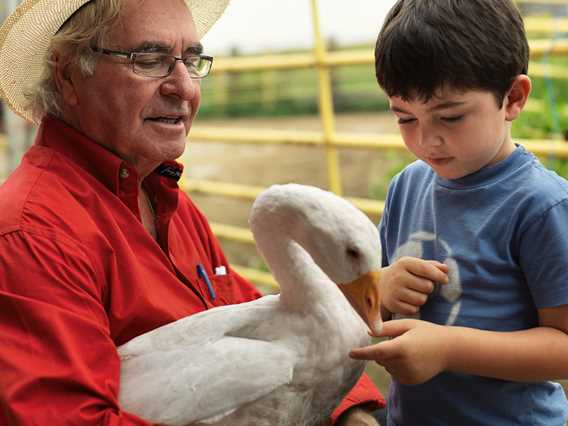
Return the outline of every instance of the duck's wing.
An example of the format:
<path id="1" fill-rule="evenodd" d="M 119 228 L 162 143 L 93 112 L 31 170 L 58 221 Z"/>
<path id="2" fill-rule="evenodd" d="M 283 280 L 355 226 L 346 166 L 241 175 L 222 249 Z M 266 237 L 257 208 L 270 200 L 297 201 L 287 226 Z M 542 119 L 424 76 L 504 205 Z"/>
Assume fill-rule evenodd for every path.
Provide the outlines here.
<path id="1" fill-rule="evenodd" d="M 216 421 L 247 403 L 264 396 L 283 384 L 291 382 L 297 355 L 294 350 L 278 343 L 259 340 L 258 335 L 253 339 L 229 336 L 235 331 L 253 327 L 255 322 L 266 320 L 268 315 L 274 316 L 273 309 L 267 309 L 266 303 L 249 303 L 218 308 L 177 321 L 138 337 L 119 348 L 121 360 L 121 375 L 120 404 L 122 409 L 134 413 L 155 423 L 180 426 L 199 422 Z M 218 330 L 224 330 L 223 336 Z M 208 338 L 207 331 L 211 332 Z"/>
<path id="2" fill-rule="evenodd" d="M 173 322 L 157 328 L 134 338 L 118 348 L 121 359 L 127 359 L 158 350 L 171 349 L 177 346 L 182 347 L 189 345 L 214 341 L 226 335 L 232 335 L 236 330 L 261 324 L 272 317 L 273 312 L 279 312 L 279 295 L 269 295 L 250 302 L 233 305 L 229 305 L 218 307 L 185 317 Z"/>

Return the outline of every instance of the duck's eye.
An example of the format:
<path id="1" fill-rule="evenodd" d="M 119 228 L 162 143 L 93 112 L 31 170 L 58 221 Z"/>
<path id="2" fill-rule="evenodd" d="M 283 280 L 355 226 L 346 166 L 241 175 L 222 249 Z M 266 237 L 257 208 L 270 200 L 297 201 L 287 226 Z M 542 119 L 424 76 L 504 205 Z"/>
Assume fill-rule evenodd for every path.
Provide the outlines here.
<path id="1" fill-rule="evenodd" d="M 352 258 L 353 259 L 357 259 L 360 257 L 360 253 L 356 248 L 350 247 L 346 249 L 346 252 L 348 257 Z"/>

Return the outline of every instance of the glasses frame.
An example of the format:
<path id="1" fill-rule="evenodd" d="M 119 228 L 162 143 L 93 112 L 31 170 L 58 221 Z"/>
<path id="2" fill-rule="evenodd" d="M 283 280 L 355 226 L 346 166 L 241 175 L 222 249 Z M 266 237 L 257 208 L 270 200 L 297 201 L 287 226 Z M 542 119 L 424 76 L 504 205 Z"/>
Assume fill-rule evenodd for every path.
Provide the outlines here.
<path id="1" fill-rule="evenodd" d="M 208 76 L 212 68 L 213 61 L 213 57 L 211 56 L 200 54 L 192 54 L 185 58 L 167 54 L 168 53 L 156 52 L 134 51 L 123 51 L 107 49 L 106 48 L 90 47 L 94 52 L 111 56 L 123 57 L 129 60 L 133 73 L 150 78 L 164 78 L 170 76 L 174 69 L 177 62 L 180 61 L 187 67 L 185 61 L 189 57 L 198 57 L 202 60 L 206 60 L 209 64 L 209 66 L 206 74 L 202 76 L 195 76 L 190 74 L 191 78 L 196 79 L 202 79 Z M 157 53 L 166 57 L 173 58 L 174 60 L 170 66 L 166 75 L 160 76 L 150 76 L 136 71 L 135 64 L 136 56 L 142 54 L 148 54 L 150 53 Z"/>

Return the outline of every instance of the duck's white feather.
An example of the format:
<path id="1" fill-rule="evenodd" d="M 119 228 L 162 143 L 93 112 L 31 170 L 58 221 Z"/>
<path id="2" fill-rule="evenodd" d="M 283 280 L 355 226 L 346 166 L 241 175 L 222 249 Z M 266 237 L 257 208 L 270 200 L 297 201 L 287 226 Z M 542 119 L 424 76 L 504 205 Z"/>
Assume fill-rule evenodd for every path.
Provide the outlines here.
<path id="1" fill-rule="evenodd" d="M 121 347 L 119 351 L 122 362 L 121 375 L 121 406 L 148 419 L 160 419 L 160 423 L 180 426 L 213 417 L 219 420 L 240 406 L 264 396 L 280 386 L 291 381 L 296 358 L 294 351 L 277 341 L 273 342 L 245 337 L 254 333 L 254 328 L 266 326 L 266 321 L 272 321 L 278 297 L 270 296 L 258 301 L 222 307 L 188 317 L 137 337 Z M 156 392 L 161 388 L 165 392 Z"/>
<path id="2" fill-rule="evenodd" d="M 120 400 L 122 408 L 157 423 L 169 425 L 296 426 L 317 424 L 326 418 L 361 375 L 364 364 L 347 357 L 349 349 L 369 343 L 367 328 L 334 283 L 352 279 L 378 266 L 379 250 L 377 228 L 357 209 L 335 196 L 319 189 L 295 185 L 271 187 L 256 201 L 251 214 L 251 225 L 257 244 L 281 287 L 281 295 L 264 297 L 253 302 L 216 308 L 180 320 L 137 337 L 118 349 L 122 362 Z M 344 244 L 357 246 L 363 256 L 357 263 L 341 258 Z"/>

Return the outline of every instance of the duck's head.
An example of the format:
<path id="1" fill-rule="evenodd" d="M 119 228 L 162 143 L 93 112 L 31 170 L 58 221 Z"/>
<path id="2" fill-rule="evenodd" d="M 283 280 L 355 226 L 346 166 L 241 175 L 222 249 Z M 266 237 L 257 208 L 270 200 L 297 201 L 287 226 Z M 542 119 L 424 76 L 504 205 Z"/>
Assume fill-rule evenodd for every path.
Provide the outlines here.
<path id="1" fill-rule="evenodd" d="M 331 280 L 337 284 L 355 310 L 365 322 L 373 333 L 378 334 L 381 325 L 379 291 L 379 278 L 381 251 L 378 229 L 366 215 L 346 200 L 332 193 L 315 187 L 293 184 L 272 186 L 258 198 L 253 209 L 262 208 L 272 216 L 273 221 L 270 226 L 282 228 L 309 253 L 315 262 Z"/>

